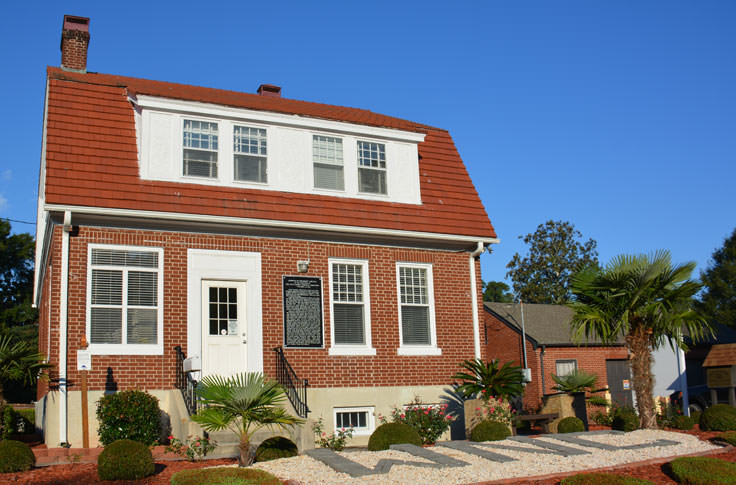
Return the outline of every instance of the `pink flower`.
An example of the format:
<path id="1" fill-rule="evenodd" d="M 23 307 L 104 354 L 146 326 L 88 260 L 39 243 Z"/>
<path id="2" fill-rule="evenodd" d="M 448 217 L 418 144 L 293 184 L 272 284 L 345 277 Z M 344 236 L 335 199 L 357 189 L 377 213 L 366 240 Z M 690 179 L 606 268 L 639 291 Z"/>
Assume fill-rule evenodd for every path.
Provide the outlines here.
<path id="1" fill-rule="evenodd" d="M 174 439 L 173 435 L 169 435 L 168 438 L 170 440 Z"/>
<path id="2" fill-rule="evenodd" d="M 424 411 L 425 416 L 426 415 L 429 414 L 429 410 L 428 409 Z"/>
<path id="3" fill-rule="evenodd" d="M 477 406 L 476 411 L 480 411 L 481 409 L 482 408 L 478 407 Z"/>
<path id="4" fill-rule="evenodd" d="M 405 414 L 402 413 L 400 416 L 403 420 L 405 418 Z"/>

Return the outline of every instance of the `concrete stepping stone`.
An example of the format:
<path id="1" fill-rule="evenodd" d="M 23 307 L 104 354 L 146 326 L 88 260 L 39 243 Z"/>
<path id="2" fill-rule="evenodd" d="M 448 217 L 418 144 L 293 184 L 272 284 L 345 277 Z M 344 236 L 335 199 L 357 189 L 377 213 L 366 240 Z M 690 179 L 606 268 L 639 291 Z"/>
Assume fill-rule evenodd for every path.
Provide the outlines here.
<path id="1" fill-rule="evenodd" d="M 433 462 L 442 466 L 456 467 L 467 466 L 468 463 L 428 449 L 411 444 L 395 444 L 390 446 L 390 449 L 405 452 L 417 457 L 419 457 Z"/>
<path id="2" fill-rule="evenodd" d="M 443 442 L 438 442 L 437 445 L 457 450 L 462 452 L 480 457 L 490 461 L 499 462 L 503 463 L 508 462 L 518 461 L 517 459 L 504 455 L 485 450 L 464 441 L 445 441 Z"/>
<path id="3" fill-rule="evenodd" d="M 561 456 L 569 456 L 590 454 L 590 452 L 566 446 L 548 442 L 540 439 L 534 439 L 522 436 L 507 437 L 507 440 L 528 444 L 550 450 Z"/>
<path id="4" fill-rule="evenodd" d="M 394 459 L 380 459 L 372 469 L 349 459 L 342 455 L 337 454 L 333 450 L 320 448 L 303 451 L 304 454 L 321 462 L 336 471 L 341 473 L 345 473 L 353 477 L 382 474 L 388 473 L 393 465 L 404 465 L 416 467 L 420 467 L 439 468 L 445 466 L 462 466 L 467 465 L 463 462 L 447 457 L 457 463 L 462 463 L 462 465 L 442 463 L 443 464 L 435 463 L 417 462 Z M 413 453 L 416 457 L 420 454 Z M 412 452 L 407 450 L 398 450 L 403 451 Z M 434 454 L 444 457 L 444 455 Z"/>

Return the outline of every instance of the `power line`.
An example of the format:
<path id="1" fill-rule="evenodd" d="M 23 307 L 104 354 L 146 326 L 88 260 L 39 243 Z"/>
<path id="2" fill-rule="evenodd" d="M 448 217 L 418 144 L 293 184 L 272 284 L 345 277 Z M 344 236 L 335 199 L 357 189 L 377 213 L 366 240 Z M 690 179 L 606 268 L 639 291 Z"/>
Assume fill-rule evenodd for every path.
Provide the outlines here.
<path id="1" fill-rule="evenodd" d="M 23 224 L 36 225 L 36 223 L 35 222 L 31 222 L 13 219 L 10 218 L 0 217 L 0 219 L 5 220 L 11 222 L 19 223 Z"/>

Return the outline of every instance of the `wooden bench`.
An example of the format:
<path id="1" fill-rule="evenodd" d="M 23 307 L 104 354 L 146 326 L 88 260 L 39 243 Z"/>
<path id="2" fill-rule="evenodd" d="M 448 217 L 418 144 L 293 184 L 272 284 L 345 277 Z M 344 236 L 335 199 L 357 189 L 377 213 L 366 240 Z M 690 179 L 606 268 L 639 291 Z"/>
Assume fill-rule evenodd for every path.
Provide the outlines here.
<path id="1" fill-rule="evenodd" d="M 549 423 L 558 418 L 558 413 L 550 413 L 547 414 L 519 415 L 515 417 L 514 421 L 525 421 L 530 422 L 530 426 L 540 425 L 545 433 L 549 433 Z M 513 429 L 513 434 L 516 435 L 516 427 L 514 424 Z"/>

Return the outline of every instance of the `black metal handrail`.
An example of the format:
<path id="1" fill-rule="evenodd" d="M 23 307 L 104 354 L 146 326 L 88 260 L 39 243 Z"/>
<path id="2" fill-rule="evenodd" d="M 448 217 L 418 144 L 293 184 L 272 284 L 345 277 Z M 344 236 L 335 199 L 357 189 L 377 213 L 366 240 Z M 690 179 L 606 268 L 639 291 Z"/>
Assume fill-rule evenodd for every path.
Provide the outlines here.
<path id="1" fill-rule="evenodd" d="M 273 349 L 276 353 L 276 370 L 277 382 L 283 387 L 288 398 L 298 415 L 303 418 L 306 418 L 309 411 L 307 404 L 307 395 L 308 379 L 299 379 L 291 366 L 285 356 L 282 347 L 277 347 Z"/>
<path id="2" fill-rule="evenodd" d="M 191 415 L 197 413 L 197 401 L 195 392 L 197 381 L 191 377 L 191 373 L 185 373 L 183 367 L 185 356 L 180 346 L 175 346 L 176 355 L 177 359 L 176 364 L 176 387 L 181 391 L 184 402 L 188 412 Z"/>

